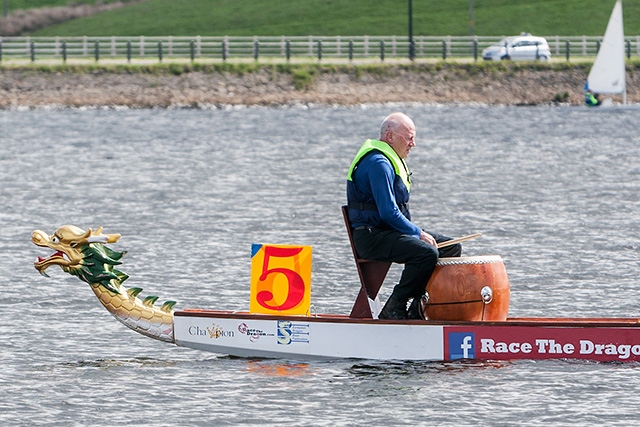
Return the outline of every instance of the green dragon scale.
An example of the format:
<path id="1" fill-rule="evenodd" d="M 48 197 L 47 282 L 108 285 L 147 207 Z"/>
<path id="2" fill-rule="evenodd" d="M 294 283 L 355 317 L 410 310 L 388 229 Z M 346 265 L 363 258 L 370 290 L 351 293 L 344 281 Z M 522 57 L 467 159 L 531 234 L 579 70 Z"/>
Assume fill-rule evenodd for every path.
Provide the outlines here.
<path id="1" fill-rule="evenodd" d="M 45 271 L 50 265 L 59 265 L 62 270 L 88 283 L 103 306 L 119 321 L 136 332 L 165 342 L 174 342 L 173 329 L 173 307 L 176 301 L 166 301 L 160 308 L 154 305 L 158 297 L 149 296 L 142 300 L 137 297 L 142 288 L 125 288 L 122 284 L 129 276 L 113 267 L 121 264 L 120 260 L 127 252 L 118 252 L 109 248 L 104 244 L 118 242 L 120 234 L 102 234 L 102 226 L 93 232 L 90 228 L 85 231 L 73 225 L 66 225 L 59 228 L 50 236 L 39 230 L 32 231 L 32 241 L 35 245 L 52 249 L 56 253 L 46 258 L 39 257 L 34 264 L 35 268 L 44 276 L 48 277 Z"/>

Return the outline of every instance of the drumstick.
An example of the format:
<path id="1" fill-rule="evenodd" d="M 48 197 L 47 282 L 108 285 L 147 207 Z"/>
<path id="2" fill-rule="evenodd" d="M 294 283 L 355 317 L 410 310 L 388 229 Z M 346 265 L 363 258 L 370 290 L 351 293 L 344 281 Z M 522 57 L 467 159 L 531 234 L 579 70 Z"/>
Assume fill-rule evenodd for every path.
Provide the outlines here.
<path id="1" fill-rule="evenodd" d="M 461 237 L 447 241 L 443 242 L 437 244 L 436 248 L 440 248 L 448 246 L 462 242 L 476 238 L 481 236 L 481 233 L 476 233 L 474 234 L 473 234 Z"/>

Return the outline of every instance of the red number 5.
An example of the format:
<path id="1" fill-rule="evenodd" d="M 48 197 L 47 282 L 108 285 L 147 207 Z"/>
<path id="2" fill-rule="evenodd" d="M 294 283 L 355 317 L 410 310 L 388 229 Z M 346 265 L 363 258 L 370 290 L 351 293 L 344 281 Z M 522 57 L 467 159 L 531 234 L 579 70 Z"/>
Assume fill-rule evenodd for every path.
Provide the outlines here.
<path id="1" fill-rule="evenodd" d="M 298 272 L 287 268 L 273 268 L 269 269 L 269 261 L 271 257 L 279 257 L 283 258 L 294 257 L 297 265 L 297 255 L 304 249 L 300 247 L 294 248 L 286 248 L 269 246 L 265 246 L 264 251 L 264 259 L 262 268 L 262 272 L 258 280 L 265 283 L 270 290 L 263 290 L 257 293 L 256 297 L 257 301 L 261 306 L 271 310 L 278 310 L 282 311 L 291 309 L 299 304 L 303 300 L 305 291 L 305 285 L 303 279 Z M 277 274 L 282 274 L 287 278 L 289 288 L 286 299 L 281 305 L 270 305 L 269 302 L 274 300 L 273 287 L 273 283 Z"/>

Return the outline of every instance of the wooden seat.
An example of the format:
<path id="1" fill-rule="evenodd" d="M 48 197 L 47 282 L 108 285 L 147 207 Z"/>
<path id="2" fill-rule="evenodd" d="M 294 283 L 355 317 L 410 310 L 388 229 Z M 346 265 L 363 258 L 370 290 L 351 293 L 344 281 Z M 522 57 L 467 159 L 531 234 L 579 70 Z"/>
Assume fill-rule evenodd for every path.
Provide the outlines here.
<path id="1" fill-rule="evenodd" d="M 390 262 L 364 259 L 359 257 L 356 250 L 353 239 L 353 234 L 348 215 L 348 206 L 342 206 L 342 211 L 359 277 L 361 283 L 361 287 L 351 312 L 350 318 L 374 318 L 369 300 L 375 301 L 389 269 L 392 263 Z"/>

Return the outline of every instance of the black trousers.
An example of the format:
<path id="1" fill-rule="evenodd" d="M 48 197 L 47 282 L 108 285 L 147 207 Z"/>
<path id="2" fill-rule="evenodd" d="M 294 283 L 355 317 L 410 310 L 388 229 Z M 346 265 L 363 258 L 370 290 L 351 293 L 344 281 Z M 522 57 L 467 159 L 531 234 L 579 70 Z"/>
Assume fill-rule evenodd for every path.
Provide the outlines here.
<path id="1" fill-rule="evenodd" d="M 405 265 L 404 269 L 399 282 L 394 288 L 392 295 L 405 302 L 412 298 L 419 298 L 424 294 L 426 285 L 435 268 L 438 257 L 455 257 L 460 256 L 462 249 L 460 243 L 439 249 L 411 236 L 400 233 L 394 230 L 383 230 L 371 227 L 355 229 L 353 233 L 354 243 L 359 256 L 363 258 L 375 260 L 388 261 Z M 443 242 L 452 239 L 450 237 L 426 231 L 434 237 L 437 243 Z"/>

